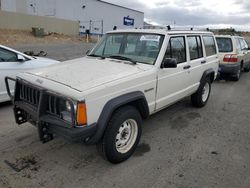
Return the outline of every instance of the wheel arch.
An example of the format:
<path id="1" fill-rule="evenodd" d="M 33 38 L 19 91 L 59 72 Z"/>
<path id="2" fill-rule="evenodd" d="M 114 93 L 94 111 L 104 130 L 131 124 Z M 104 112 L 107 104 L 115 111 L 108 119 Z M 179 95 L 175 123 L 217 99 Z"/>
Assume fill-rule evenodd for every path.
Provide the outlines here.
<path id="1" fill-rule="evenodd" d="M 211 68 L 209 69 L 208 69 L 205 71 L 204 72 L 201 78 L 200 83 L 203 82 L 208 76 L 210 79 L 211 83 L 214 81 L 215 77 L 215 71 Z"/>
<path id="2" fill-rule="evenodd" d="M 149 108 L 144 94 L 140 91 L 136 91 L 119 96 L 110 100 L 105 104 L 99 117 L 97 123 L 97 130 L 95 134 L 90 139 L 85 142 L 88 144 L 94 144 L 98 142 L 102 137 L 105 130 L 110 119 L 112 115 L 115 111 L 123 106 L 128 105 L 134 106 L 139 112 L 144 119 L 148 117 L 149 115 Z"/>

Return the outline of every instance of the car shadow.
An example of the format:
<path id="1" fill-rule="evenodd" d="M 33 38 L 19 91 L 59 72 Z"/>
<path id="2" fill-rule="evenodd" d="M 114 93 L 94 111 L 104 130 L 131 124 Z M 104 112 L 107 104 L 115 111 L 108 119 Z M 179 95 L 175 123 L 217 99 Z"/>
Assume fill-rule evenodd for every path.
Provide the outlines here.
<path id="1" fill-rule="evenodd" d="M 12 105 L 12 102 L 10 101 L 6 101 L 8 102 L 4 102 L 0 103 L 0 108 L 10 106 Z"/>

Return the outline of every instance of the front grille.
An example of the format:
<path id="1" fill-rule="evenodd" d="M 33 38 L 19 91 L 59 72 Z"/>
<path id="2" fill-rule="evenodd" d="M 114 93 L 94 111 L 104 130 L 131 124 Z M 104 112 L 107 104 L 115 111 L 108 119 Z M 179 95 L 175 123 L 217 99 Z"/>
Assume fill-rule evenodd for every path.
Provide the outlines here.
<path id="1" fill-rule="evenodd" d="M 23 83 L 19 83 L 19 96 L 21 100 L 30 104 L 34 106 L 38 107 L 39 102 L 40 98 L 40 91 L 37 89 L 33 87 L 30 87 L 30 86 Z"/>
<path id="2" fill-rule="evenodd" d="M 39 86 L 34 86 L 25 82 L 17 80 L 16 86 L 15 97 L 14 102 L 15 100 L 15 104 L 20 105 L 19 107 L 25 111 L 29 116 L 35 120 L 36 120 L 42 117 L 55 117 L 64 121 L 66 121 L 70 123 L 74 123 L 74 111 L 73 102 L 69 99 L 62 96 L 57 96 L 57 94 L 48 91 L 42 88 L 37 87 Z M 69 103 L 71 107 L 70 106 L 70 111 L 67 107 L 67 103 Z M 45 121 L 47 120 L 42 120 Z"/>
<path id="3" fill-rule="evenodd" d="M 48 101 L 47 110 L 50 114 L 58 116 L 60 116 L 60 110 L 59 108 L 60 104 L 59 104 L 61 100 L 54 96 L 50 95 L 48 97 Z"/>

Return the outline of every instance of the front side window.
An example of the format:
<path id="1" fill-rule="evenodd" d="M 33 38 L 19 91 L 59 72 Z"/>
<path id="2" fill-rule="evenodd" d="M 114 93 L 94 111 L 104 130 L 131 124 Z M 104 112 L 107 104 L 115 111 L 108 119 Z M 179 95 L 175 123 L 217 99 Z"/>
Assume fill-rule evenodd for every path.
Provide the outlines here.
<path id="1" fill-rule="evenodd" d="M 0 48 L 0 62 L 15 62 L 17 61 L 17 57 L 16 53 L 6 50 L 2 48 Z"/>
<path id="2" fill-rule="evenodd" d="M 213 36 L 203 36 L 204 45 L 205 45 L 206 56 L 211 56 L 216 54 L 217 52 L 216 53 L 216 48 L 215 41 Z"/>
<path id="3" fill-rule="evenodd" d="M 140 63 L 150 64 L 153 65 L 157 58 L 161 48 L 164 37 L 163 35 L 154 34 L 134 33 L 114 33 L 105 35 L 98 45 L 92 50 L 89 56 L 98 56 L 102 57 L 129 60 Z"/>
<path id="4" fill-rule="evenodd" d="M 216 37 L 217 44 L 219 49 L 219 52 L 225 53 L 228 52 L 232 52 L 233 50 L 232 40 L 231 38 L 221 37 Z"/>
<path id="5" fill-rule="evenodd" d="M 178 64 L 181 63 L 186 62 L 186 51 L 185 38 L 181 36 L 182 37 L 171 37 L 168 44 L 167 50 L 165 56 L 165 58 L 174 58 L 176 59 Z"/>
<path id="6" fill-rule="evenodd" d="M 190 56 L 190 60 L 198 59 L 203 57 L 202 46 L 201 42 L 201 38 L 198 36 L 189 36 L 187 37 L 189 50 Z"/>

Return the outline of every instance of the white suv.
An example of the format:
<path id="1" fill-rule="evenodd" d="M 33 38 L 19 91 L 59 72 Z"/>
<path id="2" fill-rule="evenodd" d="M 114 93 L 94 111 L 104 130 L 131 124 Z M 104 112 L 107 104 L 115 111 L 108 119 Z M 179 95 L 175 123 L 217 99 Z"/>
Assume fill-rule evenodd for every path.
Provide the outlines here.
<path id="1" fill-rule="evenodd" d="M 183 98 L 191 95 L 191 100 L 194 106 L 201 107 L 205 105 L 209 97 L 212 83 L 216 77 L 218 69 L 218 52 L 214 35 L 209 32 L 187 31 L 143 30 L 123 30 L 108 32 L 86 57 L 67 61 L 57 66 L 24 73 L 16 78 L 16 87 L 14 99 L 14 111 L 17 124 L 29 122 L 37 126 L 41 141 L 46 142 L 53 139 L 54 134 L 61 136 L 73 141 L 83 141 L 89 144 L 97 144 L 99 150 L 111 163 L 119 163 L 129 158 L 135 150 L 140 140 L 142 120 Z"/>

